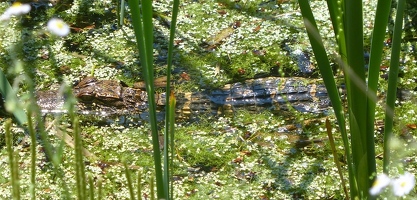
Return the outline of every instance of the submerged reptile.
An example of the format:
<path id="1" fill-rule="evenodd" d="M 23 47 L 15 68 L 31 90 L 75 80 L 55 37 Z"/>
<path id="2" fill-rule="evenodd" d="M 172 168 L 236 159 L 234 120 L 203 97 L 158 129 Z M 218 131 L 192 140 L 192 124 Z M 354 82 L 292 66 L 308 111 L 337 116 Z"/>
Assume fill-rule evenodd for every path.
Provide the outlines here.
<path id="1" fill-rule="evenodd" d="M 223 88 L 190 93 L 176 93 L 177 105 L 176 111 L 180 118 L 193 118 L 203 113 L 216 115 L 221 114 L 231 114 L 233 110 L 243 108 L 248 110 L 257 112 L 263 109 L 269 109 L 274 112 L 279 112 L 283 110 L 288 110 L 289 106 L 301 112 L 321 113 L 327 110 L 330 106 L 325 87 L 319 83 L 319 79 L 296 78 L 269 77 L 265 78 L 252 79 L 242 82 L 225 85 Z M 146 91 L 138 84 L 134 84 L 138 88 L 130 87 L 120 81 L 110 80 L 99 80 L 93 77 L 86 77 L 73 88 L 73 95 L 78 98 L 77 108 L 79 112 L 106 115 L 117 115 L 136 114 L 145 112 L 148 107 Z M 44 113 L 62 111 L 65 99 L 58 91 L 47 91 L 37 92 L 38 103 Z M 165 93 L 155 93 L 156 104 L 162 109 L 165 104 Z"/>

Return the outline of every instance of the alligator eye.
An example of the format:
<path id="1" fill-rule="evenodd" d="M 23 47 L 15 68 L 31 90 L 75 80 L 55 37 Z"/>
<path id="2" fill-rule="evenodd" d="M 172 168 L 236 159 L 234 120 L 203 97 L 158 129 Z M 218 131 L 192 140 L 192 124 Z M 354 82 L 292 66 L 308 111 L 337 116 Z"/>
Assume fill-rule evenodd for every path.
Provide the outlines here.
<path id="1" fill-rule="evenodd" d="M 76 88 L 81 88 L 93 85 L 98 81 L 95 77 L 86 77 L 80 81 L 75 87 Z"/>
<path id="2" fill-rule="evenodd" d="M 235 21 L 232 25 L 233 28 L 236 29 L 240 27 L 241 26 L 241 22 L 239 21 Z"/>

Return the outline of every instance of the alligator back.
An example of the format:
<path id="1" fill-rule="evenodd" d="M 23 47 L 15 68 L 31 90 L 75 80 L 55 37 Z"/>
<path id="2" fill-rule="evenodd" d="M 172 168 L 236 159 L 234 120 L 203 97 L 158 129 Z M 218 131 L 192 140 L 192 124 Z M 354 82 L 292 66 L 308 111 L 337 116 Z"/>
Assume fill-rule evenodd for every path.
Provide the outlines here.
<path id="1" fill-rule="evenodd" d="M 245 109 L 252 112 L 258 112 L 265 109 L 269 109 L 276 113 L 288 110 L 292 108 L 301 112 L 321 113 L 327 110 L 330 106 L 326 90 L 319 79 L 274 77 L 268 77 L 266 78 L 251 79 L 241 82 L 226 85 L 222 88 L 190 93 L 176 93 L 177 104 L 176 113 L 181 118 L 194 118 L 204 114 L 217 115 L 222 114 L 229 115 L 238 109 Z M 78 85 L 73 88 L 74 96 L 78 98 L 77 108 L 80 113 L 89 114 L 97 114 L 106 116 L 111 115 L 120 115 L 137 114 L 146 112 L 148 108 L 147 97 L 147 93 L 142 89 L 127 87 L 119 81 L 99 80 L 92 77 L 87 77 L 81 81 Z M 46 91 L 37 93 L 39 105 L 45 113 L 55 112 L 61 109 L 65 98 L 59 95 L 57 91 Z M 155 94 L 157 107 L 162 111 L 166 102 L 164 93 Z"/>
<path id="2" fill-rule="evenodd" d="M 189 93 L 177 94 L 176 97 L 178 100 L 177 113 L 181 116 L 196 116 L 203 112 L 216 115 L 221 114 L 231 115 L 236 110 L 241 109 L 245 109 L 251 112 L 257 112 L 268 109 L 276 113 L 282 111 L 286 111 L 292 108 L 300 112 L 322 113 L 328 109 L 330 104 L 325 87 L 321 85 L 318 79 L 295 78 L 273 77 L 252 79 L 241 82 L 225 85 L 223 88 L 205 91 L 201 93 Z"/>

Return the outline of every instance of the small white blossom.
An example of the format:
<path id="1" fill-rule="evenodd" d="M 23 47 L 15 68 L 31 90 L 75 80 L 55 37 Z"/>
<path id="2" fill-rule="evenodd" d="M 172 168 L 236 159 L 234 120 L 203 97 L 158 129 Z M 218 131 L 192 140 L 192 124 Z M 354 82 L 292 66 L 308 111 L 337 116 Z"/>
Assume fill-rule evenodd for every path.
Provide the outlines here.
<path id="1" fill-rule="evenodd" d="M 29 13 L 31 9 L 31 6 L 28 4 L 23 4 L 19 2 L 16 2 L 12 4 L 12 6 L 7 9 L 0 17 L 0 21 L 4 21 L 8 20 L 13 16 L 18 16 Z"/>
<path id="2" fill-rule="evenodd" d="M 369 192 L 370 194 L 374 196 L 380 194 L 383 190 L 384 189 L 390 184 L 391 180 L 386 174 L 382 174 L 378 175 L 371 188 Z"/>
<path id="3" fill-rule="evenodd" d="M 10 19 L 10 16 L 5 16 L 7 15 L 3 14 L 1 15 L 0 16 L 0 23 L 2 21 L 6 21 Z"/>
<path id="4" fill-rule="evenodd" d="M 396 179 L 393 180 L 391 184 L 393 191 L 394 195 L 399 196 L 403 196 L 407 194 L 414 188 L 415 184 L 415 179 L 414 175 L 408 172 L 404 173 L 406 174 L 400 176 Z"/>
<path id="5" fill-rule="evenodd" d="M 69 26 L 61 19 L 57 18 L 51 18 L 47 24 L 47 28 L 51 33 L 61 37 L 67 36 L 69 34 L 70 30 Z"/>

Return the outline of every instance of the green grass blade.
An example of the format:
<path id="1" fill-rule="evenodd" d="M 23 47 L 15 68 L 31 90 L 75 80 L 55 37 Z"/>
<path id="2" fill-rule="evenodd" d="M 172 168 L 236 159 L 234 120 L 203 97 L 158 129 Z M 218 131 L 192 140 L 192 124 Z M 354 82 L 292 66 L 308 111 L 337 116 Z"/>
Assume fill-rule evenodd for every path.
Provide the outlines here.
<path id="1" fill-rule="evenodd" d="M 374 23 L 374 27 L 372 35 L 369 66 L 368 74 L 367 107 L 367 131 L 368 141 L 373 141 L 374 131 L 375 111 L 376 103 L 377 99 L 376 94 L 382 57 L 385 34 L 389 16 L 391 5 L 391 1 L 379 0 L 377 6 L 377 8 Z M 371 147 L 373 150 L 375 146 L 370 143 L 369 142 L 368 151 L 371 151 Z M 370 163 L 370 165 L 376 165 L 376 163 Z"/>
<path id="2" fill-rule="evenodd" d="M 304 18 L 304 21 L 313 51 L 317 61 L 318 67 L 323 78 L 330 99 L 332 103 L 333 108 L 337 117 L 342 117 L 339 125 L 342 130 L 345 123 L 344 124 L 343 108 L 342 104 L 333 74 L 327 54 L 325 49 L 320 35 L 318 31 L 316 23 L 310 7 L 307 1 L 299 1 L 301 11 Z"/>
<path id="3" fill-rule="evenodd" d="M 170 34 L 168 46 L 167 72 L 166 99 L 167 103 L 165 111 L 166 111 L 165 128 L 164 153 L 164 184 L 165 194 L 169 197 L 173 198 L 172 183 L 171 186 L 171 194 L 170 191 L 169 182 L 171 179 L 169 171 L 172 166 L 173 161 L 174 141 L 174 134 L 175 112 L 175 97 L 171 90 L 171 77 L 172 65 L 174 42 L 175 34 L 177 17 L 179 9 L 179 0 L 174 0 L 170 30 Z M 171 150 L 171 156 L 169 156 L 168 150 Z M 169 149 L 168 147 L 169 142 L 171 147 Z"/>
<path id="4" fill-rule="evenodd" d="M 89 182 L 89 187 L 90 185 L 89 190 L 89 198 L 90 200 L 94 200 L 95 199 L 94 196 L 95 196 L 94 193 L 94 184 L 93 180 L 92 175 L 90 175 L 88 176 Z"/>
<path id="5" fill-rule="evenodd" d="M 13 166 L 12 176 L 14 180 L 15 181 L 12 181 L 14 193 L 14 199 L 21 199 L 20 191 L 20 187 L 19 170 L 19 162 L 18 160 L 19 156 L 18 152 L 13 152 L 13 154 L 12 156 L 14 157 L 13 162 L 14 162 Z"/>
<path id="6" fill-rule="evenodd" d="M 166 198 L 166 196 L 163 181 L 163 177 L 161 165 L 161 158 L 159 146 L 158 128 L 157 124 L 156 115 L 156 111 L 154 85 L 153 58 L 153 35 L 152 12 L 152 0 L 143 0 L 141 5 L 142 9 L 139 8 L 139 0 L 131 0 L 128 1 L 131 12 L 132 20 L 132 24 L 134 29 L 140 55 L 140 59 L 143 69 L 146 86 L 146 90 L 148 94 L 149 112 L 149 118 L 151 126 L 152 134 L 153 153 L 154 157 L 155 173 L 157 188 L 157 194 L 158 198 Z"/>
<path id="7" fill-rule="evenodd" d="M 347 89 L 348 104 L 352 151 L 352 158 L 356 173 L 355 174 L 358 186 L 358 194 L 351 198 L 367 198 L 369 189 L 372 181 L 369 177 L 376 172 L 375 157 L 375 148 L 367 148 L 370 146 L 374 147 L 373 137 L 367 135 L 367 102 L 367 89 L 365 79 L 363 36 L 363 18 L 362 1 L 358 0 L 351 0 L 349 1 L 345 1 L 345 29 L 346 33 L 347 65 L 344 69 L 345 80 Z"/>
<path id="8" fill-rule="evenodd" d="M 125 9 L 125 0 L 120 0 L 119 12 L 117 13 L 119 14 L 118 18 L 119 22 L 119 26 L 122 27 L 124 23 Z"/>
<path id="9" fill-rule="evenodd" d="M 135 198 L 133 187 L 133 185 L 131 173 L 128 166 L 126 161 L 124 159 L 123 163 L 125 170 L 125 175 L 127 179 L 127 183 L 129 191 L 130 197 L 130 199 L 134 200 Z"/>
<path id="10" fill-rule="evenodd" d="M 154 36 L 153 31 L 153 18 L 152 1 L 150 0 L 142 0 L 142 8 L 143 30 L 146 53 L 147 63 L 145 70 L 146 68 L 148 72 L 146 75 L 147 75 L 153 80 L 153 73 L 154 75 L 153 68 L 153 40 Z M 153 81 L 152 82 L 153 85 Z"/>
<path id="11" fill-rule="evenodd" d="M 366 129 L 365 122 L 366 117 L 357 115 L 365 110 L 366 110 L 366 96 L 365 94 L 366 88 L 363 88 L 365 81 L 364 58 L 363 39 L 362 6 L 362 2 L 357 0 L 350 1 L 346 1 L 346 15 L 345 20 L 346 28 L 347 60 L 347 65 L 344 70 L 347 89 L 349 110 L 350 114 L 354 114 L 356 118 L 356 121 L 351 121 L 351 125 L 357 125 L 358 131 Z M 360 132 L 353 133 L 353 137 L 358 137 L 359 141 L 366 141 L 365 134 L 362 138 Z M 364 152 L 364 144 L 354 147 L 361 152 Z M 362 153 L 352 155 L 361 157 Z"/>
<path id="12" fill-rule="evenodd" d="M 171 136 L 172 132 L 171 134 L 170 124 L 173 123 L 175 123 L 175 119 L 168 115 L 171 111 L 170 109 L 168 110 L 166 110 L 166 120 L 170 120 L 168 121 L 166 121 L 167 126 L 165 130 L 164 139 L 164 145 L 163 143 L 164 149 L 164 184 L 165 194 L 170 194 L 169 191 L 170 174 L 170 170 L 169 170 L 171 165 L 169 151 L 170 150 L 169 146 L 169 142 L 174 139 Z M 169 104 L 165 107 L 171 108 L 170 101 Z M 169 99 L 171 99 L 170 95 L 168 98 Z"/>
<path id="13" fill-rule="evenodd" d="M 324 82 L 336 116 L 341 134 L 344 146 L 344 151 L 347 159 L 349 176 L 349 180 L 351 191 L 351 195 L 356 189 L 356 182 L 353 175 L 354 173 L 354 169 L 352 163 L 349 143 L 342 103 L 339 94 L 338 89 L 335 82 L 330 64 L 320 35 L 318 31 L 316 23 L 310 7 L 307 1 L 300 0 L 299 2 L 301 11 L 303 16 L 308 35 L 313 49 L 314 54 L 316 58 L 321 75 L 322 74 Z"/>
<path id="14" fill-rule="evenodd" d="M 8 154 L 9 160 L 10 172 L 11 176 L 12 194 L 13 199 L 16 200 L 20 199 L 20 189 L 18 173 L 18 168 L 17 157 L 14 152 L 12 146 L 13 141 L 11 131 L 11 126 L 12 122 L 9 118 L 5 123 L 5 134 L 6 146 Z"/>
<path id="15" fill-rule="evenodd" d="M 344 9 L 342 5 L 343 5 L 343 1 L 341 0 L 327 0 L 327 3 L 332 23 L 335 36 L 338 46 L 338 51 L 340 55 L 345 62 L 346 58 L 346 41 L 344 29 L 343 16 L 343 11 Z"/>
<path id="16" fill-rule="evenodd" d="M 82 147 L 81 135 L 80 133 L 79 120 L 75 117 L 73 122 L 74 126 L 74 138 L 75 148 L 74 146 L 75 152 L 75 165 L 76 173 L 77 191 L 77 195 L 78 199 L 86 199 L 86 183 L 85 170 L 83 158 Z"/>
<path id="17" fill-rule="evenodd" d="M 30 180 L 31 184 L 29 190 L 30 190 L 31 198 L 32 199 L 36 199 L 36 154 L 36 144 L 37 146 L 36 137 L 35 128 L 33 124 L 32 117 L 32 111 L 33 110 L 29 109 L 27 114 L 28 130 L 30 135 L 31 141 L 31 147 L 30 145 L 31 152 L 31 175 Z"/>
<path id="18" fill-rule="evenodd" d="M 138 178 L 137 187 L 137 191 L 138 199 L 140 200 L 142 196 L 142 187 L 141 183 L 142 177 L 141 170 L 138 170 L 137 180 Z"/>
<path id="19" fill-rule="evenodd" d="M 99 200 L 103 199 L 102 196 L 102 179 L 99 177 L 97 181 L 98 181 L 97 185 L 98 183 L 98 194 L 97 199 Z"/>
<path id="20" fill-rule="evenodd" d="M 169 125 L 169 129 L 168 131 L 170 135 L 170 148 L 171 152 L 170 159 L 169 158 L 170 163 L 169 166 L 170 166 L 169 170 L 172 171 L 173 166 L 173 162 L 175 146 L 174 142 L 175 134 L 175 115 L 176 99 L 173 92 L 171 92 L 170 99 L 170 103 L 169 101 L 170 107 L 169 106 L 170 111 L 170 115 L 169 119 L 170 121 Z M 171 192 L 170 196 L 172 200 L 173 198 L 173 182 L 171 182 Z M 172 172 L 171 174 L 167 174 L 167 178 L 170 180 L 172 180 Z"/>
<path id="21" fill-rule="evenodd" d="M 154 174 L 152 173 L 150 177 L 149 183 L 150 191 L 150 199 L 155 199 L 154 183 Z"/>
<path id="22" fill-rule="evenodd" d="M 397 4 L 397 11 L 394 28 L 394 32 L 392 42 L 392 46 L 390 66 L 389 75 L 387 96 L 386 103 L 385 119 L 384 136 L 384 150 L 383 171 L 388 174 L 389 170 L 390 156 L 389 154 L 390 150 L 390 146 L 389 139 L 391 138 L 393 125 L 394 109 L 396 97 L 397 85 L 399 69 L 399 61 L 401 49 L 401 38 L 402 32 L 403 18 L 405 6 L 405 0 L 399 0 Z"/>
<path id="23" fill-rule="evenodd" d="M 371 45 L 369 65 L 368 76 L 368 96 L 373 95 L 371 96 L 376 96 L 376 93 L 382 59 L 382 55 L 384 46 L 384 40 L 388 21 L 391 5 L 391 1 L 379 0 L 377 6 L 377 8 L 374 23 L 374 27 L 371 40 Z M 368 114 L 374 115 L 375 103 L 375 99 L 370 99 L 372 102 L 368 102 Z"/>

